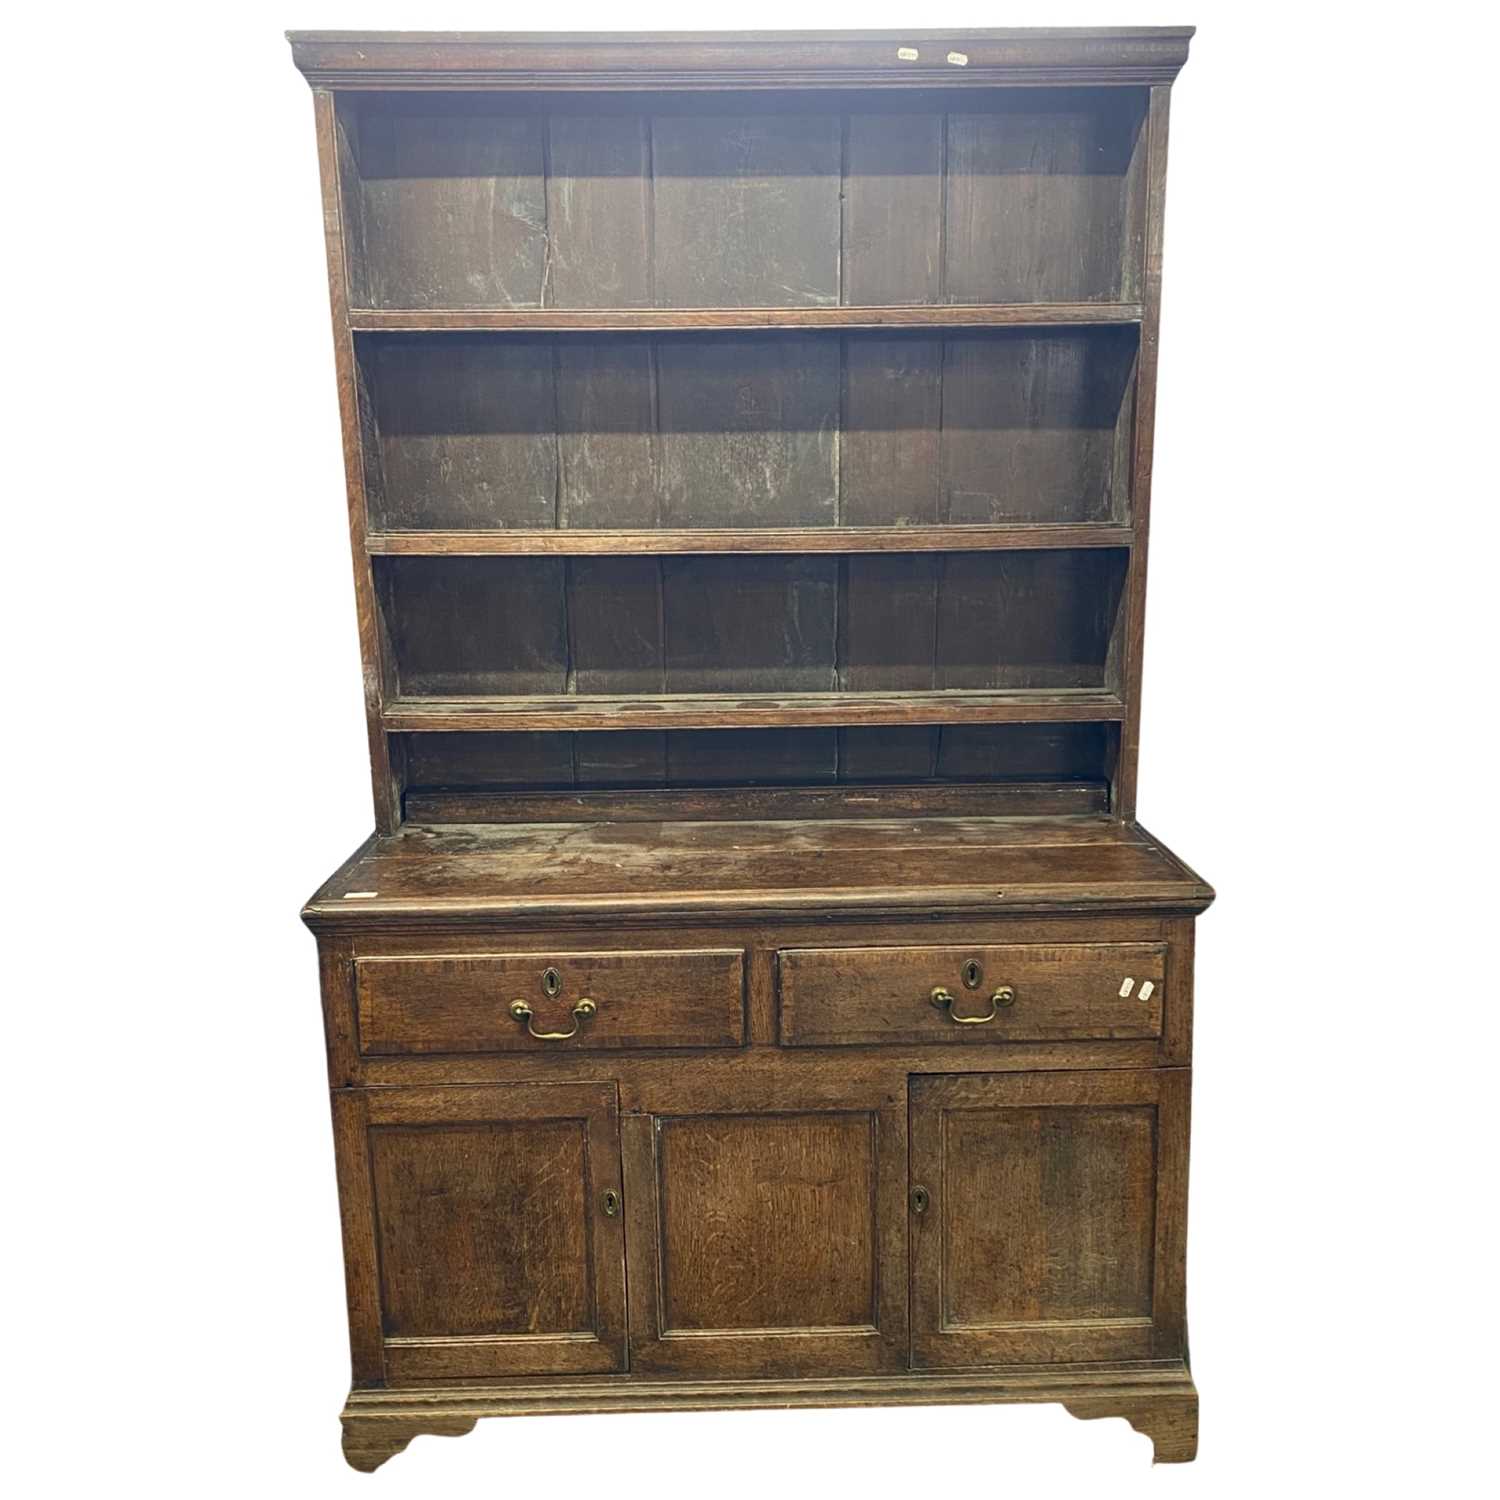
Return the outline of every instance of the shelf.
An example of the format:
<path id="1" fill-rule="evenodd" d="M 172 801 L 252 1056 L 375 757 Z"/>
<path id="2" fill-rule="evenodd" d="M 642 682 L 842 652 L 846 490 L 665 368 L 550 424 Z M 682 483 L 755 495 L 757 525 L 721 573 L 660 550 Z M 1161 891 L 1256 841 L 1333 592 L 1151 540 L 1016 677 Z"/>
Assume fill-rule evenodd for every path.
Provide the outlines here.
<path id="1" fill-rule="evenodd" d="M 1124 706 L 1117 694 L 1089 689 L 1044 691 L 1006 690 L 873 693 L 593 695 L 520 697 L 398 698 L 386 704 L 382 718 L 386 732 L 545 732 L 880 725 L 1116 722 L 1124 719 Z"/>
<path id="2" fill-rule="evenodd" d="M 1129 547 L 1134 539 L 1131 527 L 1097 523 L 1072 525 L 837 527 L 714 529 L 555 529 L 388 531 L 369 533 L 365 543 L 371 555 L 439 556 L 540 555 L 890 553 L 1039 550 Z"/>
<path id="3" fill-rule="evenodd" d="M 712 331 L 752 329 L 967 329 L 1022 326 L 1039 327 L 1139 324 L 1143 310 L 1139 303 L 1096 303 L 870 306 L 815 306 L 788 308 L 588 309 L 351 309 L 348 323 L 356 332 L 490 331 L 518 333 Z"/>

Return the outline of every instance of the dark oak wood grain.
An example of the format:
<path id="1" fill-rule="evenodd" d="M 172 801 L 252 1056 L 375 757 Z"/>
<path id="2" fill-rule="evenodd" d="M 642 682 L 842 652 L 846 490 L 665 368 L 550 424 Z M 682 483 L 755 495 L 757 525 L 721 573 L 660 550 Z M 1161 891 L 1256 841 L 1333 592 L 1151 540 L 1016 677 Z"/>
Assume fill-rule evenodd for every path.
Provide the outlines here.
<path id="1" fill-rule="evenodd" d="M 545 1412 L 1043 1400 L 1133 1424 L 1168 1462 L 1196 1453 L 1198 1399 L 1187 1365 L 1185 1238 L 1195 924 L 1214 892 L 1135 820 L 1169 97 L 1189 28 L 972 31 L 604 34 L 292 33 L 293 58 L 312 84 L 376 831 L 303 908 L 318 943 L 354 1384 L 342 1416 L 346 1458 L 370 1471 L 422 1434 L 460 1435 L 482 1416 Z"/>

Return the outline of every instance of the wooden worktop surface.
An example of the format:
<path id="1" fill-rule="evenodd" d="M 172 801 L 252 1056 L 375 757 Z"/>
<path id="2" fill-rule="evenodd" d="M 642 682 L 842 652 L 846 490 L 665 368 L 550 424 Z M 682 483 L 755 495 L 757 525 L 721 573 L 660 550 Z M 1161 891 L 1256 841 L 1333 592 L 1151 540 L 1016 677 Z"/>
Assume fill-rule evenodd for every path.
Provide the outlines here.
<path id="1" fill-rule="evenodd" d="M 733 917 L 849 911 L 860 915 L 1122 909 L 1202 910 L 1214 897 L 1210 887 L 1143 828 L 1101 816 L 1049 818 L 922 818 L 853 820 L 414 825 L 368 840 L 311 899 L 303 914 L 313 926 L 380 919 L 549 918 L 576 915 Z"/>

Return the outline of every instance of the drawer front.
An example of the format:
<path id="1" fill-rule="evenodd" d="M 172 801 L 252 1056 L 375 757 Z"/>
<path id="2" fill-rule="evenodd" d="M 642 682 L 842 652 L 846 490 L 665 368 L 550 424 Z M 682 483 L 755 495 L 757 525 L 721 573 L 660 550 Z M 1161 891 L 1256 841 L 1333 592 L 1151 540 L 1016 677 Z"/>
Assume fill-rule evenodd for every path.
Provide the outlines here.
<path id="1" fill-rule="evenodd" d="M 740 1046 L 744 1039 L 744 953 L 737 950 L 721 950 L 435 955 L 360 958 L 354 964 L 360 1049 L 367 1056 L 442 1053 L 561 1051 Z"/>
<path id="2" fill-rule="evenodd" d="M 935 946 L 784 950 L 779 954 L 780 1041 L 789 1046 L 884 1044 L 986 1044 L 1020 1041 L 1155 1038 L 1161 1036 L 1167 949 L 1162 943 Z"/>

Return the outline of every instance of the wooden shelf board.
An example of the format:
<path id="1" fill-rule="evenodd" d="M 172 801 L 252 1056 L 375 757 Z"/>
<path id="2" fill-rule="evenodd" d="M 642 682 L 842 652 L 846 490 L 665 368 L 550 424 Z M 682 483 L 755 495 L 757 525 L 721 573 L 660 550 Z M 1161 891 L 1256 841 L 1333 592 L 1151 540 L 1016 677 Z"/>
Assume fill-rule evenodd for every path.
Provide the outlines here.
<path id="1" fill-rule="evenodd" d="M 1131 527 L 1088 523 L 1073 525 L 830 527 L 715 529 L 526 529 L 466 531 L 375 531 L 366 536 L 367 551 L 373 555 L 461 556 L 512 555 L 898 553 L 945 551 L 1033 550 L 1129 547 L 1134 539 Z"/>
<path id="2" fill-rule="evenodd" d="M 1042 722 L 1117 722 L 1124 718 L 1124 703 L 1115 693 L 1086 689 L 1039 691 L 1016 690 L 889 693 L 721 694 L 665 694 L 657 696 L 564 695 L 524 697 L 399 697 L 386 704 L 382 721 L 387 732 L 528 732 L 613 730 Z"/>
<path id="3" fill-rule="evenodd" d="M 926 329 L 1139 324 L 1144 311 L 1139 303 L 1050 303 L 1025 304 L 785 307 L 781 308 L 603 309 L 350 309 L 349 326 L 357 332 L 448 331 L 504 331 L 517 333 L 714 331 L 744 329 Z"/>

